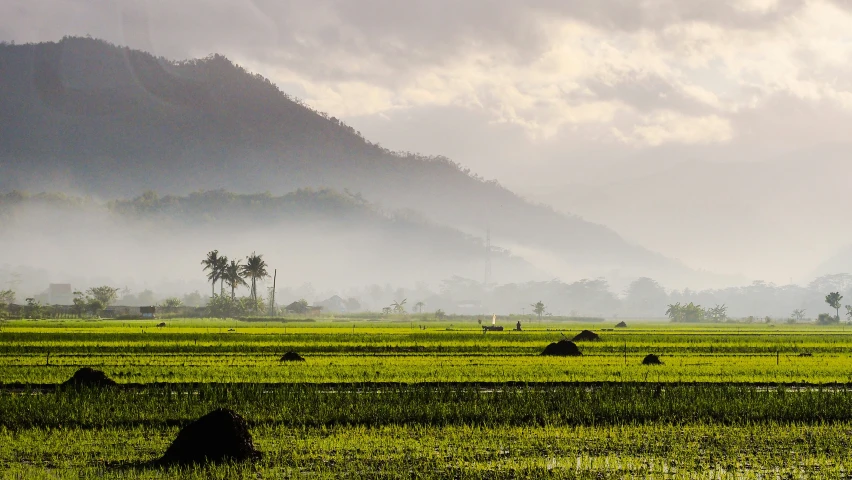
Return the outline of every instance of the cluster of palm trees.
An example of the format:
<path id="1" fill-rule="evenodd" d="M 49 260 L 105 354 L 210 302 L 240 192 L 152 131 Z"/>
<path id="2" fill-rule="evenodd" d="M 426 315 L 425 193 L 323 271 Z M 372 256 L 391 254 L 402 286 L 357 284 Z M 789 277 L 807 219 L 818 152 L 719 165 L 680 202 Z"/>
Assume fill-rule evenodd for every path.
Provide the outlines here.
<path id="1" fill-rule="evenodd" d="M 268 265 L 263 259 L 263 255 L 259 255 L 254 252 L 246 258 L 246 263 L 242 264 L 240 260 L 230 260 L 225 256 L 220 256 L 218 250 L 209 251 L 206 257 L 201 263 L 204 267 L 203 271 L 207 271 L 207 278 L 212 284 L 212 295 L 215 296 L 215 288 L 217 281 L 220 285 L 220 295 L 224 295 L 224 287 L 226 283 L 231 291 L 231 300 L 235 298 L 236 289 L 241 286 L 250 286 L 252 302 L 257 303 L 257 280 L 269 277 L 267 269 Z M 250 279 L 250 285 L 245 280 Z"/>

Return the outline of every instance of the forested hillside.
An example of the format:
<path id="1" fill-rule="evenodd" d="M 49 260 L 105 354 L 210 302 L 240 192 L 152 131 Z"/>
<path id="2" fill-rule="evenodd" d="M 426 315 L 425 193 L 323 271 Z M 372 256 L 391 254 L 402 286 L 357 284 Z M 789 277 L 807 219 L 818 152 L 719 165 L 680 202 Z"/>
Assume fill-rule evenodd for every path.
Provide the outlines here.
<path id="1" fill-rule="evenodd" d="M 247 194 L 264 191 L 280 194 L 307 187 L 349 190 L 387 210 L 415 210 L 434 222 L 482 237 L 488 226 L 496 243 L 540 251 L 542 259 L 559 258 L 559 267 L 549 260 L 554 274 L 568 278 L 615 274 L 623 277 L 653 275 L 669 284 L 701 283 L 708 275 L 695 273 L 677 263 L 626 241 L 610 229 L 526 201 L 493 181 L 486 181 L 446 158 L 390 152 L 370 142 L 336 118 L 319 113 L 282 92 L 266 78 L 248 72 L 218 54 L 203 59 L 175 62 L 89 38 L 66 38 L 57 43 L 0 46 L 0 143 L 0 188 L 63 189 L 112 197 L 138 195 L 147 190 L 183 195 L 194 190 L 226 189 Z"/>

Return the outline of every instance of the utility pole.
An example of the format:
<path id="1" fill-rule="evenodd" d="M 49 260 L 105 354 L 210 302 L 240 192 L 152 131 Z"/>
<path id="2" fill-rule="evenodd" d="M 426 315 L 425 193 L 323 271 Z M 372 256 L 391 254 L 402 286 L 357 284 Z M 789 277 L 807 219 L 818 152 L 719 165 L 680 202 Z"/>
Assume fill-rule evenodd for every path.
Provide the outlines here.
<path id="1" fill-rule="evenodd" d="M 270 316 L 274 316 L 275 314 L 275 295 L 277 275 L 277 269 L 274 270 L 273 282 L 273 286 L 270 304 Z"/>

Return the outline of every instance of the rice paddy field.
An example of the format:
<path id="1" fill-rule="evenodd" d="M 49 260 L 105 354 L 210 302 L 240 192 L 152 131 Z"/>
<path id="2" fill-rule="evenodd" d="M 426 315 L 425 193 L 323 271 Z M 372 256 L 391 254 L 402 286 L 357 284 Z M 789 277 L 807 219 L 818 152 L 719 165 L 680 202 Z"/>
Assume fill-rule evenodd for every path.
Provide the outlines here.
<path id="1" fill-rule="evenodd" d="M 322 320 L 312 323 L 245 323 L 237 321 L 177 319 L 157 328 L 158 321 L 11 321 L 0 325 L 0 478 L 784 478 L 851 478 L 852 470 L 852 328 L 799 325 L 678 325 L 628 321 L 628 328 L 613 328 L 615 321 L 586 325 L 563 322 L 536 322 L 519 331 L 483 332 L 474 319 L 440 323 L 401 319 L 394 322 Z M 262 458 L 256 462 L 166 468 L 155 464 L 182 426 L 219 407 L 233 409 L 246 419 Z M 66 389 L 58 386 L 82 366 L 100 369 L 119 384 L 108 388 Z M 546 357 L 538 355 L 549 343 L 572 337 L 585 328 L 597 332 L 601 340 L 578 343 L 582 357 Z M 287 351 L 300 352 L 305 362 L 283 362 L 278 359 Z M 663 365 L 641 365 L 647 353 L 658 354 Z"/>

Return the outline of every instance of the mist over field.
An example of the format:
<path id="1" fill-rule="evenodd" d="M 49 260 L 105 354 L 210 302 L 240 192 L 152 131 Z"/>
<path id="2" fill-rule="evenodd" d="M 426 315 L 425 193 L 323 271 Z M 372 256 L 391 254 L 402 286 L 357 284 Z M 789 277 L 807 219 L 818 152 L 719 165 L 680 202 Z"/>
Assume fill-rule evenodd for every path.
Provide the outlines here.
<path id="1" fill-rule="evenodd" d="M 382 214 L 346 196 L 330 192 L 301 192 L 287 197 L 256 196 L 242 204 L 212 211 L 203 205 L 208 200 L 243 197 L 213 191 L 187 208 L 152 207 L 151 198 L 108 204 L 92 199 L 57 197 L 47 202 L 44 196 L 29 199 L 10 207 L 11 201 L 4 202 L 4 213 L 0 218 L 5 261 L 0 266 L 3 282 L 16 282 L 21 295 L 34 296 L 47 288 L 48 283 L 70 283 L 78 290 L 104 284 L 136 292 L 151 290 L 158 300 L 199 290 L 207 297 L 212 290 L 200 263 L 211 249 L 240 262 L 253 253 L 262 254 L 271 272 L 278 269 L 277 286 L 280 291 L 311 296 L 311 301 L 349 292 L 365 291 L 372 285 L 437 289 L 441 281 L 453 275 L 479 277 L 485 266 L 484 245 L 475 238 L 422 221 Z M 502 273 L 493 280 L 543 276 L 521 259 L 496 250 L 491 253 L 492 266 Z M 273 285 L 271 277 L 262 281 L 262 292 Z M 380 310 L 385 304 L 372 306 Z M 365 308 L 372 302 L 365 299 Z"/>

